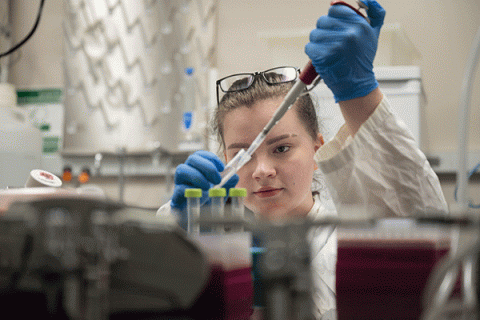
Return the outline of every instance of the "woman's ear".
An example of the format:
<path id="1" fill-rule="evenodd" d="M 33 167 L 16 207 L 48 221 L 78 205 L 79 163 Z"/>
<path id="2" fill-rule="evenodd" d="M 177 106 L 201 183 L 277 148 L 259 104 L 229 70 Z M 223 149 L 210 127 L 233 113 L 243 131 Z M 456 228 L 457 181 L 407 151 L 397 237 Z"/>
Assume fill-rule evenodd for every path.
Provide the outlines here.
<path id="1" fill-rule="evenodd" d="M 322 134 L 320 133 L 318 133 L 317 138 L 315 142 L 314 147 L 315 152 L 322 146 L 324 145 L 324 139 Z"/>
<path id="2" fill-rule="evenodd" d="M 322 134 L 318 133 L 317 138 L 314 142 L 314 151 L 317 152 L 324 143 L 324 139 Z M 314 167 L 315 170 L 319 169 L 318 168 L 318 166 L 315 162 Z"/>

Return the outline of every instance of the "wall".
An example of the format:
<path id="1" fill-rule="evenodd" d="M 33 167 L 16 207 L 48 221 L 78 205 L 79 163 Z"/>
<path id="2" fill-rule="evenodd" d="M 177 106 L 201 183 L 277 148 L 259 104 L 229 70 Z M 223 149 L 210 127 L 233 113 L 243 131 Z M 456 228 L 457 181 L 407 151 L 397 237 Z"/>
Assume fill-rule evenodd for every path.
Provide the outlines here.
<path id="1" fill-rule="evenodd" d="M 9 76 L 9 82 L 13 84 L 18 88 L 63 87 L 63 81 L 62 54 L 63 42 L 63 34 L 61 26 L 63 14 L 63 0 L 46 0 L 44 6 L 43 12 L 40 23 L 34 36 L 20 49 L 18 62 L 14 63 L 11 68 Z M 10 1 L 10 13 L 12 28 L 12 33 L 13 43 L 16 43 L 25 37 L 30 31 L 34 24 L 39 6 L 40 1 L 27 1 Z M 16 60 L 17 53 L 14 53 L 12 60 Z"/>
<path id="2" fill-rule="evenodd" d="M 457 144 L 457 118 L 460 90 L 466 61 L 476 31 L 480 25 L 480 2 L 476 0 L 457 1 L 453 0 L 402 0 L 384 0 L 380 3 L 387 11 L 386 23 L 399 23 L 421 55 L 420 64 L 423 76 L 423 84 L 428 102 L 425 109 L 427 150 L 433 152 L 455 151 Z M 331 0 L 302 0 L 296 1 L 276 0 L 250 1 L 220 0 L 219 5 L 219 17 L 217 63 L 219 77 L 232 73 L 265 69 L 273 66 L 274 60 L 262 35 L 271 31 L 286 30 L 307 30 L 313 28 L 318 17 L 327 12 Z M 9 81 L 19 88 L 52 87 L 61 87 L 63 82 L 61 62 L 63 45 L 61 28 L 62 0 L 46 0 L 43 17 L 37 32 L 31 40 L 22 48 L 20 60 L 11 67 Z M 145 198 L 138 195 L 148 190 L 150 207 L 158 205 L 168 196 L 169 189 L 165 193 L 162 180 L 142 178 L 127 183 L 125 192 L 129 201 L 142 204 Z M 14 41 L 22 38 L 32 27 L 39 1 L 17 0 L 11 2 L 11 17 Z M 477 70 L 476 83 L 472 99 L 469 134 L 470 150 L 480 150 L 480 101 L 479 70 Z M 453 203 L 454 178 L 450 175 L 440 177 L 448 202 Z M 116 198 L 116 186 L 114 180 L 97 181 L 97 183 L 106 188 Z M 471 185 L 472 197 L 480 202 L 480 187 L 477 179 Z M 298 62 L 300 68 L 304 62 Z"/>

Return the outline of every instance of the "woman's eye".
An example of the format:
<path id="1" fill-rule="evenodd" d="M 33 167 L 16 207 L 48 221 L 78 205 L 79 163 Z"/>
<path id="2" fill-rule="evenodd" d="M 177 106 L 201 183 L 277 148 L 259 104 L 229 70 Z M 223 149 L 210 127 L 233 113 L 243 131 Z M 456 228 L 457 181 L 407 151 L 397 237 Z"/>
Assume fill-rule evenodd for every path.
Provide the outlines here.
<path id="1" fill-rule="evenodd" d="M 277 146 L 279 147 L 275 148 L 274 153 L 284 153 L 288 151 L 289 151 L 290 147 L 288 146 Z"/>

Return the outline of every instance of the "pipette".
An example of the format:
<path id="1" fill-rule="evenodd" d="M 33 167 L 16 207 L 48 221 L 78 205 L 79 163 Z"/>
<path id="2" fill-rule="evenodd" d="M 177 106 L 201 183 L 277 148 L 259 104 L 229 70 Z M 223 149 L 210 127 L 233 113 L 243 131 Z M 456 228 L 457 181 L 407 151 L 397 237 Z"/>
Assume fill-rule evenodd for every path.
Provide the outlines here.
<path id="1" fill-rule="evenodd" d="M 310 60 L 300 74 L 294 85 L 289 91 L 280 105 L 275 112 L 271 119 L 263 129 L 257 136 L 247 150 L 241 149 L 233 159 L 226 165 L 224 170 L 220 174 L 222 178 L 219 184 L 213 188 L 220 188 L 242 167 L 250 160 L 253 154 L 264 140 L 269 132 L 275 125 L 292 106 L 300 95 L 305 92 L 306 87 L 312 83 L 316 79 L 318 75 L 313 66 Z M 359 10 L 348 4 L 342 1 L 332 1 L 331 5 L 344 5 L 350 8 L 364 18 L 368 20 Z M 361 2 L 357 1 L 362 8 L 366 9 Z"/>

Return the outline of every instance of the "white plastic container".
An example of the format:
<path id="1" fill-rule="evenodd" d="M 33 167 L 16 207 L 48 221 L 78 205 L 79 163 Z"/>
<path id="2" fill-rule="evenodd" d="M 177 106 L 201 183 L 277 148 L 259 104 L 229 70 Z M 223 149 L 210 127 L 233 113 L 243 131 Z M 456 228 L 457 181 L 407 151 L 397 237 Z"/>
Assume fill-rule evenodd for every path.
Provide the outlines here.
<path id="1" fill-rule="evenodd" d="M 419 66 L 386 66 L 374 68 L 375 75 L 379 83 L 379 87 L 389 100 L 393 113 L 403 120 L 411 132 L 421 149 L 425 150 L 426 147 L 422 132 L 425 128 L 421 127 L 424 120 L 424 110 L 426 103 L 426 96 L 422 84 L 421 71 Z"/>
<path id="2" fill-rule="evenodd" d="M 388 98 L 393 113 L 403 121 L 411 132 L 421 149 L 425 149 L 422 139 L 422 121 L 426 99 L 424 91 L 422 87 L 420 67 L 415 66 L 392 66 L 388 67 L 380 67 L 374 68 L 375 75 L 383 94 Z M 321 122 L 325 140 L 328 141 L 335 135 L 340 127 L 344 122 L 340 109 L 335 103 L 332 93 L 322 81 L 313 91 L 314 97 L 318 102 L 318 107 L 317 111 Z"/>
<path id="3" fill-rule="evenodd" d="M 15 88 L 12 84 L 2 83 L 0 85 L 0 189 L 4 189 L 7 187 L 23 187 L 30 174 L 31 170 L 41 168 L 42 166 L 42 138 L 40 130 L 32 125 L 23 111 L 17 107 L 17 97 Z"/>

